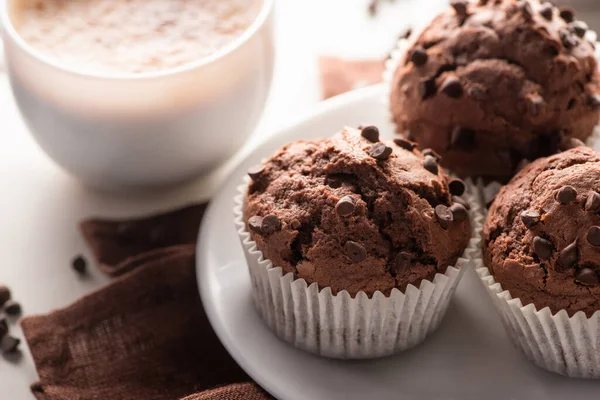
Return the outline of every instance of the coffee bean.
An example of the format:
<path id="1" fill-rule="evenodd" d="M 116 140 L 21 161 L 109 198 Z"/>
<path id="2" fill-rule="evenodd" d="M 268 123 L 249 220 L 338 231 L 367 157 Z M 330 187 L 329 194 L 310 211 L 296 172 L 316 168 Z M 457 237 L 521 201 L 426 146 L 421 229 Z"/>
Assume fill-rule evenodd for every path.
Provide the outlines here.
<path id="1" fill-rule="evenodd" d="M 468 211 L 462 204 L 456 203 L 450 207 L 450 211 L 451 211 L 453 216 L 453 220 L 460 223 L 468 219 Z"/>
<path id="2" fill-rule="evenodd" d="M 355 205 L 353 197 L 349 196 L 346 196 L 342 198 L 337 202 L 335 209 L 338 215 L 343 217 L 351 215 L 354 211 L 355 209 Z"/>
<path id="3" fill-rule="evenodd" d="M 470 204 L 465 200 L 461 197 L 457 196 L 452 196 L 452 201 L 453 203 L 457 203 L 462 205 L 468 210 L 470 210 Z"/>
<path id="4" fill-rule="evenodd" d="M 300 221 L 296 219 L 293 219 L 290 223 L 290 228 L 296 230 L 300 229 L 302 225 Z"/>
<path id="5" fill-rule="evenodd" d="M 410 60 L 414 65 L 418 66 L 422 66 L 426 64 L 428 60 L 428 56 L 426 51 L 422 48 L 420 47 L 415 47 L 412 52 L 410 56 Z"/>
<path id="6" fill-rule="evenodd" d="M 251 229 L 255 231 L 260 232 L 260 231 L 262 227 L 263 218 L 259 216 L 253 216 L 248 219 L 248 224 Z"/>
<path id="7" fill-rule="evenodd" d="M 392 153 L 392 148 L 388 146 L 383 143 L 382 144 L 381 142 L 373 144 L 369 150 L 369 155 L 374 158 L 381 161 L 383 160 L 387 160 L 390 156 Z"/>
<path id="8" fill-rule="evenodd" d="M 453 214 L 451 210 L 447 206 L 443 205 L 440 204 L 435 207 L 434 211 L 438 222 L 443 229 L 447 229 L 450 224 L 453 220 Z"/>
<path id="9" fill-rule="evenodd" d="M 575 241 L 566 247 L 560 252 L 558 261 L 560 265 L 564 268 L 572 268 L 578 261 L 578 254 L 577 241 Z"/>
<path id="10" fill-rule="evenodd" d="M 429 155 L 425 155 L 423 162 L 423 167 L 430 172 L 435 175 L 437 175 L 439 171 L 438 164 L 436 160 L 433 156 Z"/>
<path id="11" fill-rule="evenodd" d="M 540 13 L 546 20 L 551 21 L 553 17 L 553 11 L 554 7 L 550 4 L 548 3 L 544 3 L 540 9 Z"/>
<path id="12" fill-rule="evenodd" d="M 476 145 L 475 131 L 467 128 L 456 126 L 453 130 L 451 136 L 451 145 L 456 148 L 463 150 L 469 151 L 474 149 Z"/>
<path id="13" fill-rule="evenodd" d="M 552 255 L 553 250 L 553 246 L 551 242 L 543 238 L 536 236 L 533 240 L 533 249 L 535 254 L 541 259 L 549 259 Z"/>
<path id="14" fill-rule="evenodd" d="M 600 226 L 592 226 L 588 231 L 586 236 L 588 243 L 592 245 L 593 246 L 600 246 Z"/>
<path id="15" fill-rule="evenodd" d="M 454 98 L 460 98 L 463 93 L 463 87 L 459 79 L 453 76 L 450 76 L 444 80 L 440 87 L 440 91 L 445 94 L 449 97 Z"/>
<path id="16" fill-rule="evenodd" d="M 438 163 L 440 162 L 442 158 L 437 152 L 432 149 L 428 148 L 424 149 L 423 149 L 421 153 L 424 155 L 422 156 L 426 156 L 428 155 L 434 157 L 435 159 Z"/>
<path id="17" fill-rule="evenodd" d="M 531 19 L 533 15 L 533 11 L 531 6 L 528 0 L 523 0 L 519 3 L 518 7 L 520 12 L 522 13 L 526 20 L 530 20 Z"/>
<path id="18" fill-rule="evenodd" d="M 84 257 L 80 255 L 79 254 L 72 262 L 72 267 L 76 272 L 80 274 L 84 274 L 86 272 L 87 268 L 87 263 Z"/>
<path id="19" fill-rule="evenodd" d="M 425 100 L 430 97 L 434 95 L 436 92 L 435 80 L 433 79 L 427 79 L 419 82 L 418 87 L 418 92 L 421 99 Z"/>
<path id="20" fill-rule="evenodd" d="M 557 201 L 564 205 L 567 205 L 575 201 L 577 196 L 577 192 L 575 188 L 569 185 L 566 185 L 557 191 L 556 198 Z"/>
<path id="21" fill-rule="evenodd" d="M 273 215 L 268 215 L 263 218 L 262 222 L 261 231 L 266 234 L 270 234 L 280 230 L 281 228 L 281 223 L 277 216 Z"/>
<path id="22" fill-rule="evenodd" d="M 559 14 L 562 19 L 566 22 L 569 23 L 573 21 L 574 19 L 574 12 L 572 8 L 568 7 L 560 7 L 559 10 Z"/>
<path id="23" fill-rule="evenodd" d="M 265 169 L 265 167 L 264 166 L 259 164 L 249 168 L 247 172 L 251 179 L 254 181 L 258 180 L 263 173 Z"/>
<path id="24" fill-rule="evenodd" d="M 13 353 L 17 351 L 20 343 L 20 339 L 13 337 L 9 335 L 5 335 L 0 341 L 0 351 L 4 354 L 8 354 Z"/>
<path id="25" fill-rule="evenodd" d="M 20 304 L 12 300 L 9 300 L 4 304 L 3 309 L 6 314 L 10 316 L 17 316 L 21 314 L 22 313 L 22 309 Z"/>
<path id="26" fill-rule="evenodd" d="M 584 268 L 577 274 L 576 279 L 576 281 L 584 285 L 589 286 L 595 286 L 599 284 L 599 281 L 598 276 L 596 272 L 590 268 Z"/>
<path id="27" fill-rule="evenodd" d="M 417 147 L 417 143 L 410 141 L 406 139 L 399 138 L 395 138 L 397 139 L 394 139 L 394 143 L 398 146 L 406 150 L 411 151 L 415 148 Z"/>
<path id="28" fill-rule="evenodd" d="M 457 196 L 461 196 L 465 191 L 465 185 L 463 181 L 459 179 L 452 179 L 449 183 L 449 190 L 451 194 L 452 195 Z"/>
<path id="29" fill-rule="evenodd" d="M 520 216 L 523 223 L 526 227 L 526 228 L 530 229 L 532 228 L 540 222 L 541 218 L 541 217 L 540 213 L 534 210 L 526 210 L 521 213 Z"/>
<path id="30" fill-rule="evenodd" d="M 451 5 L 454 9 L 456 13 L 456 15 L 462 18 L 466 16 L 467 14 L 467 5 L 466 1 L 462 0 L 453 0 L 452 2 L 451 0 Z"/>
<path id="31" fill-rule="evenodd" d="M 599 110 L 600 108 L 600 95 L 594 94 L 593 94 L 588 97 L 587 102 L 588 106 L 595 110 Z"/>
<path id="32" fill-rule="evenodd" d="M 361 129 L 361 135 L 369 141 L 374 143 L 379 141 L 379 131 L 377 127 L 373 126 L 366 126 Z"/>
<path id="33" fill-rule="evenodd" d="M 406 274 L 410 269 L 412 262 L 410 254 L 405 252 L 401 252 L 397 254 L 394 260 L 391 271 L 393 276 L 401 276 Z"/>
<path id="34" fill-rule="evenodd" d="M 11 293 L 10 289 L 6 286 L 4 285 L 0 285 L 0 308 L 8 301 L 11 299 Z"/>
<path id="35" fill-rule="evenodd" d="M 8 319 L 7 318 L 4 314 L 0 313 L 0 339 L 2 339 L 9 331 Z"/>
<path id="36" fill-rule="evenodd" d="M 345 245 L 345 250 L 348 257 L 354 262 L 359 262 L 363 261 L 366 257 L 366 251 L 362 245 L 356 242 L 348 240 Z"/>
<path id="37" fill-rule="evenodd" d="M 593 191 L 588 192 L 588 193 L 585 205 L 585 211 L 592 212 L 594 212 L 600 209 L 600 194 L 594 191 Z"/>
<path id="38" fill-rule="evenodd" d="M 574 21 L 569 24 L 569 28 L 580 38 L 584 37 L 588 29 L 588 25 L 585 22 L 581 21 Z"/>

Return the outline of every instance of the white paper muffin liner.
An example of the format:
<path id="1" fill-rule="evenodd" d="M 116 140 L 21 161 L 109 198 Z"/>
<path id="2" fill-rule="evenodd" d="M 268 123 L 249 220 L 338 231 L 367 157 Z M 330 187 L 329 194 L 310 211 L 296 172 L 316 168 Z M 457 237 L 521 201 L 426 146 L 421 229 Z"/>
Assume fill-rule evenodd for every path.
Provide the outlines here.
<path id="1" fill-rule="evenodd" d="M 382 357 L 416 346 L 439 326 L 458 283 L 465 270 L 472 265 L 472 259 L 480 247 L 481 217 L 482 213 L 474 196 L 475 190 L 473 183 L 467 182 L 467 190 L 463 196 L 471 206 L 472 237 L 462 256 L 454 266 L 449 266 L 444 274 L 437 273 L 432 282 L 423 280 L 418 288 L 410 284 L 404 293 L 394 288 L 389 297 L 378 291 L 370 299 L 365 292 L 359 292 L 353 299 L 346 290 L 334 295 L 329 287 L 319 290 L 317 283 L 309 284 L 303 279 L 295 279 L 292 273 L 284 274 L 282 268 L 273 265 L 257 247 L 246 228 L 243 217 L 243 208 L 247 187 L 247 178 L 244 185 L 239 186 L 234 208 L 235 222 L 250 272 L 254 302 L 261 317 L 278 337 L 303 350 L 326 357 L 342 359 L 358 359 Z"/>

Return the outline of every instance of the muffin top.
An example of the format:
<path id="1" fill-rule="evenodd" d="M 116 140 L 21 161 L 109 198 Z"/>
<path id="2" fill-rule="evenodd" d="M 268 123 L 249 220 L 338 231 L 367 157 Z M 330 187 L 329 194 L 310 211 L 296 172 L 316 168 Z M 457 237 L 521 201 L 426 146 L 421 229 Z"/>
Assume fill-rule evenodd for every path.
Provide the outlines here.
<path id="1" fill-rule="evenodd" d="M 588 39 L 593 36 L 584 22 L 576 20 L 572 11 L 535 0 L 481 0 L 476 3 L 455 1 L 450 8 L 436 17 L 413 41 L 393 75 L 390 101 L 391 111 L 399 132 L 423 146 L 432 148 L 443 156 L 443 165 L 462 175 L 479 175 L 497 178 L 511 178 L 521 161 L 554 154 L 558 149 L 570 146 L 568 138 L 585 139 L 590 135 L 599 118 L 600 90 L 594 44 Z"/>
<path id="2" fill-rule="evenodd" d="M 330 287 L 334 294 L 345 289 L 353 296 L 361 290 L 370 295 L 379 290 L 388 295 L 393 288 L 404 290 L 409 283 L 418 287 L 422 279 L 432 280 L 437 272 L 444 273 L 449 265 L 454 265 L 468 243 L 470 236 L 470 225 L 464 201 L 458 197 L 465 189 L 460 180 L 451 180 L 437 164 L 437 154 L 429 152 L 425 155 L 414 149 L 414 143 L 399 139 L 394 142 L 380 141 L 377 127 L 366 127 L 361 130 L 347 128 L 331 138 L 312 141 L 299 141 L 286 145 L 261 165 L 248 171 L 252 181 L 249 186 L 244 213 L 248 229 L 259 248 L 273 263 L 309 283 L 317 282 L 321 288 Z"/>
<path id="3" fill-rule="evenodd" d="M 510 291 L 513 298 L 519 297 L 524 305 L 533 303 L 538 310 L 548 306 L 554 314 L 563 308 L 571 315 L 579 311 L 584 311 L 589 318 L 600 306 L 600 153 L 586 147 L 580 147 L 544 159 L 540 159 L 526 167 L 503 188 L 492 204 L 484 229 L 485 260 L 497 282 Z"/>

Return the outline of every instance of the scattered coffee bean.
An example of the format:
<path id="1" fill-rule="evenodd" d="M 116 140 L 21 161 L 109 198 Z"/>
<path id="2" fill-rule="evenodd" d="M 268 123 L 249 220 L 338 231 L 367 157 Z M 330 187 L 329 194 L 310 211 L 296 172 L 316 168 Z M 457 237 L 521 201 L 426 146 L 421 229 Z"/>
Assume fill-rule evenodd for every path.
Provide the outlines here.
<path id="1" fill-rule="evenodd" d="M 432 149 L 428 148 L 424 149 L 423 149 L 421 153 L 424 155 L 422 156 L 429 156 L 427 155 L 434 157 L 435 159 L 438 163 L 440 162 L 442 158 L 437 152 Z"/>
<path id="2" fill-rule="evenodd" d="M 553 17 L 553 7 L 551 4 L 547 3 L 546 3 L 544 4 L 543 4 L 539 11 L 540 11 L 540 13 L 546 20 L 551 21 Z"/>
<path id="3" fill-rule="evenodd" d="M 359 262 L 363 261 L 366 257 L 366 251 L 362 245 L 356 242 L 348 240 L 345 245 L 345 250 L 349 258 L 354 262 Z"/>
<path id="4" fill-rule="evenodd" d="M 393 276 L 401 276 L 405 274 L 410 270 L 411 264 L 411 254 L 404 252 L 399 252 L 395 258 L 391 271 Z"/>
<path id="5" fill-rule="evenodd" d="M 451 210 L 451 209 L 444 205 L 439 204 L 435 207 L 434 211 L 438 222 L 443 229 L 447 229 L 450 224 L 453 220 L 453 214 Z"/>
<path id="6" fill-rule="evenodd" d="M 417 143 L 411 141 L 406 139 L 400 138 L 396 138 L 395 140 L 394 138 L 394 143 L 398 146 L 406 150 L 411 151 L 415 148 L 417 147 Z"/>
<path id="7" fill-rule="evenodd" d="M 72 262 L 72 267 L 76 272 L 80 274 L 84 274 L 86 272 L 87 268 L 87 263 L 84 257 L 80 255 L 78 255 Z"/>
<path id="8" fill-rule="evenodd" d="M 281 223 L 277 216 L 273 215 L 268 215 L 263 218 L 261 227 L 261 231 L 266 234 L 270 234 L 280 230 L 281 228 Z"/>
<path id="9" fill-rule="evenodd" d="M 433 79 L 427 79 L 419 82 L 418 87 L 419 96 L 424 100 L 434 95 L 436 92 L 435 80 Z"/>
<path id="10" fill-rule="evenodd" d="M 9 335 L 5 335 L 0 341 L 0 351 L 4 354 L 8 354 L 13 353 L 17 351 L 20 343 L 20 339 L 13 337 Z"/>
<path id="11" fill-rule="evenodd" d="M 463 181 L 459 179 L 452 179 L 449 183 L 449 190 L 451 194 L 452 195 L 457 196 L 461 196 L 465 191 L 465 185 Z"/>
<path id="12" fill-rule="evenodd" d="M 588 193 L 585 205 L 585 211 L 592 212 L 598 211 L 600 208 L 600 194 L 594 191 L 593 191 L 588 192 Z"/>
<path id="13" fill-rule="evenodd" d="M 588 97 L 587 102 L 588 105 L 595 110 L 596 110 L 600 109 L 600 95 L 594 94 L 593 94 Z"/>
<path id="14" fill-rule="evenodd" d="M 3 309 L 6 314 L 10 316 L 17 316 L 21 314 L 22 313 L 22 309 L 20 304 L 12 300 L 8 300 L 4 305 Z"/>
<path id="15" fill-rule="evenodd" d="M 533 240 L 533 249 L 535 254 L 541 259 L 549 259 L 552 255 L 553 250 L 553 246 L 551 242 L 543 238 L 536 236 Z"/>
<path id="16" fill-rule="evenodd" d="M 579 44 L 578 43 L 577 39 L 568 31 L 564 30 L 559 32 L 559 34 L 561 41 L 563 45 L 566 49 L 570 49 L 575 47 Z"/>
<path id="17" fill-rule="evenodd" d="M 523 223 L 528 229 L 532 228 L 540 222 L 541 218 L 541 217 L 540 213 L 534 210 L 526 210 L 521 213 L 520 216 Z"/>
<path id="18" fill-rule="evenodd" d="M 461 197 L 457 196 L 452 196 L 452 201 L 453 203 L 457 203 L 462 205 L 468 210 L 470 210 L 470 205 L 466 200 Z"/>
<path id="19" fill-rule="evenodd" d="M 9 330 L 8 320 L 6 316 L 4 314 L 0 313 L 0 339 L 1 339 L 6 335 L 8 334 Z"/>
<path id="20" fill-rule="evenodd" d="M 577 196 L 577 192 L 575 188 L 569 185 L 566 185 L 557 191 L 556 198 L 557 201 L 564 205 L 567 205 L 575 201 Z"/>
<path id="21" fill-rule="evenodd" d="M 301 228 L 302 225 L 300 221 L 296 219 L 293 219 L 290 223 L 291 230 L 292 229 L 297 230 Z"/>
<path id="22" fill-rule="evenodd" d="M 529 98 L 529 105 L 530 113 L 535 116 L 539 115 L 541 111 L 544 101 L 542 97 L 538 94 L 535 94 L 530 97 Z"/>
<path id="23" fill-rule="evenodd" d="M 466 1 L 462 0 L 453 0 L 452 2 L 451 0 L 451 5 L 454 9 L 456 13 L 456 15 L 462 18 L 464 18 L 467 14 L 467 5 Z"/>
<path id="24" fill-rule="evenodd" d="M 423 167 L 430 172 L 435 175 L 437 175 L 439 171 L 437 160 L 432 156 L 427 154 L 424 158 L 423 163 Z"/>
<path id="25" fill-rule="evenodd" d="M 0 285 L 0 308 L 8 301 L 11 299 L 11 293 L 10 289 L 6 286 L 4 285 Z"/>
<path id="26" fill-rule="evenodd" d="M 453 220 L 460 223 L 468 219 L 468 212 L 466 208 L 462 204 L 456 203 L 450 207 L 450 211 L 451 211 L 453 216 Z"/>
<path id="27" fill-rule="evenodd" d="M 428 56 L 426 51 L 422 48 L 420 47 L 415 47 L 412 52 L 410 56 L 410 60 L 414 65 L 418 66 L 422 66 L 426 64 L 428 60 Z"/>
<path id="28" fill-rule="evenodd" d="M 573 21 L 574 19 L 574 12 L 572 8 L 568 7 L 560 7 L 559 10 L 559 14 L 562 19 L 566 22 L 569 23 Z"/>
<path id="29" fill-rule="evenodd" d="M 338 201 L 335 208 L 336 211 L 339 216 L 344 217 L 351 215 L 354 211 L 355 209 L 355 205 L 353 197 L 349 196 L 345 196 Z"/>
<path id="30" fill-rule="evenodd" d="M 263 173 L 265 169 L 265 167 L 264 166 L 259 164 L 249 168 L 247 172 L 251 179 L 255 181 L 258 180 Z"/>
<path id="31" fill-rule="evenodd" d="M 580 38 L 584 37 L 588 29 L 588 25 L 585 22 L 581 21 L 574 21 L 569 24 L 569 28 Z"/>
<path id="32" fill-rule="evenodd" d="M 584 268 L 577 274 L 576 279 L 576 281 L 584 285 L 589 286 L 594 286 L 598 285 L 599 281 L 598 276 L 596 272 L 590 268 Z"/>
<path id="33" fill-rule="evenodd" d="M 383 143 L 379 142 L 380 143 L 376 143 L 370 147 L 369 151 L 369 155 L 374 158 L 381 161 L 386 160 L 389 158 L 392 153 L 392 148 L 388 146 Z"/>
<path id="34" fill-rule="evenodd" d="M 476 138 L 475 131 L 467 128 L 456 126 L 453 130 L 451 136 L 451 145 L 456 148 L 464 150 L 471 150 L 475 148 L 476 144 Z"/>
<path id="35" fill-rule="evenodd" d="M 592 245 L 593 246 L 600 246 L 600 226 L 592 226 L 588 231 L 586 236 L 588 243 Z"/>
<path id="36" fill-rule="evenodd" d="M 361 135 L 369 141 L 374 143 L 379 141 L 379 131 L 377 127 L 373 126 L 366 126 L 361 129 Z"/>
<path id="37" fill-rule="evenodd" d="M 531 6 L 528 0 L 523 0 L 519 3 L 518 7 L 520 12 L 522 13 L 526 20 L 531 20 L 531 19 L 533 15 L 533 11 Z"/>
<path id="38" fill-rule="evenodd" d="M 578 254 L 577 241 L 575 241 L 567 246 L 560 252 L 558 261 L 561 266 L 566 269 L 571 268 L 578 262 Z"/>
<path id="39" fill-rule="evenodd" d="M 256 231 L 260 231 L 262 226 L 263 218 L 259 216 L 253 216 L 249 218 L 248 223 L 249 227 L 253 230 Z"/>
<path id="40" fill-rule="evenodd" d="M 440 87 L 440 91 L 445 94 L 449 97 L 454 98 L 460 98 L 463 93 L 463 87 L 459 79 L 454 76 L 450 76 L 444 80 Z"/>

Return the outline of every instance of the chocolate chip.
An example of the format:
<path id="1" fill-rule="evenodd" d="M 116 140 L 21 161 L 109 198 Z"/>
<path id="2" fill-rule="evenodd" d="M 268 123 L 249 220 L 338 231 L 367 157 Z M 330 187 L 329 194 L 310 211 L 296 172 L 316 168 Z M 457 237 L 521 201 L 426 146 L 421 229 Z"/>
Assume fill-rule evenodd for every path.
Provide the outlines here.
<path id="1" fill-rule="evenodd" d="M 566 22 L 569 23 L 573 21 L 574 19 L 574 12 L 572 8 L 563 6 L 559 8 L 559 14 L 562 19 Z"/>
<path id="2" fill-rule="evenodd" d="M 268 215 L 263 218 L 261 227 L 261 231 L 266 234 L 270 234 L 280 230 L 281 228 L 281 223 L 277 216 L 273 215 Z"/>
<path id="3" fill-rule="evenodd" d="M 450 224 L 453 220 L 453 214 L 451 210 L 451 209 L 444 205 L 439 204 L 435 207 L 434 211 L 438 222 L 443 229 L 447 229 Z"/>
<path id="4" fill-rule="evenodd" d="M 359 262 L 363 261 L 366 257 L 366 251 L 362 245 L 356 242 L 348 240 L 345 245 L 345 250 L 349 258 L 354 262 Z"/>
<path id="5" fill-rule="evenodd" d="M 451 76 L 446 78 L 443 82 L 440 87 L 440 91 L 445 94 L 449 97 L 454 98 L 460 98 L 463 93 L 463 87 L 459 79 L 454 76 Z"/>
<path id="6" fill-rule="evenodd" d="M 335 209 L 338 215 L 343 217 L 351 215 L 354 211 L 355 209 L 355 205 L 353 197 L 349 196 L 346 196 L 342 198 L 337 202 Z"/>
<path id="7" fill-rule="evenodd" d="M 588 29 L 588 25 L 585 22 L 581 21 L 574 21 L 569 24 L 569 28 L 580 38 L 584 37 Z"/>
<path id="8" fill-rule="evenodd" d="M 532 228 L 540 222 L 541 218 L 541 217 L 540 213 L 534 210 L 526 210 L 521 213 L 520 216 L 523 223 L 526 227 L 526 228 L 530 229 Z"/>
<path id="9" fill-rule="evenodd" d="M 247 172 L 251 179 L 255 181 L 259 179 L 263 172 L 264 172 L 265 168 L 264 166 L 259 164 L 249 168 Z"/>
<path id="10" fill-rule="evenodd" d="M 551 21 L 553 17 L 553 7 L 551 4 L 547 3 L 546 3 L 544 4 L 543 4 L 539 11 L 540 11 L 540 13 L 546 20 Z"/>
<path id="11" fill-rule="evenodd" d="M 0 351 L 4 354 L 8 354 L 13 353 L 17 351 L 20 343 L 20 339 L 13 337 L 9 335 L 5 335 L 0 341 Z"/>
<path id="12" fill-rule="evenodd" d="M 600 226 L 592 226 L 588 231 L 586 236 L 588 243 L 592 245 L 593 246 L 600 246 Z"/>
<path id="13" fill-rule="evenodd" d="M 533 249 L 535 254 L 541 259 L 549 259 L 552 255 L 553 250 L 553 246 L 551 242 L 543 238 L 536 236 L 533 240 Z"/>
<path id="14" fill-rule="evenodd" d="M 4 314 L 0 314 L 0 339 L 2 339 L 9 331 L 8 319 L 7 318 Z"/>
<path id="15" fill-rule="evenodd" d="M 427 156 L 428 155 L 434 157 L 435 159 L 438 163 L 440 162 L 442 158 L 437 152 L 432 149 L 428 148 L 424 149 L 421 152 L 423 156 Z"/>
<path id="16" fill-rule="evenodd" d="M 411 265 L 411 255 L 405 252 L 401 252 L 397 254 L 394 260 L 391 271 L 393 276 L 401 276 L 409 272 Z"/>
<path id="17" fill-rule="evenodd" d="M 21 314 L 22 313 L 22 309 L 20 304 L 12 300 L 9 300 L 4 304 L 3 309 L 6 314 L 10 316 L 17 316 Z"/>
<path id="18" fill-rule="evenodd" d="M 414 65 L 418 66 L 422 66 L 426 64 L 428 60 L 428 56 L 426 51 L 422 48 L 420 47 L 415 47 L 412 52 L 410 56 L 410 60 Z"/>
<path id="19" fill-rule="evenodd" d="M 591 108 L 595 110 L 599 110 L 600 108 L 600 95 L 595 94 L 591 94 L 587 99 L 587 103 Z"/>
<path id="20" fill-rule="evenodd" d="M 419 82 L 418 87 L 419 96 L 424 100 L 434 95 L 436 92 L 435 80 L 433 79 L 427 79 Z"/>
<path id="21" fill-rule="evenodd" d="M 465 200 L 461 197 L 457 196 L 452 196 L 452 198 L 451 198 L 453 203 L 457 203 L 462 205 L 468 210 L 470 210 L 470 204 Z"/>
<path id="22" fill-rule="evenodd" d="M 84 274 L 86 272 L 87 268 L 87 263 L 84 257 L 80 255 L 79 254 L 72 262 L 72 267 L 76 272 L 80 274 Z"/>
<path id="23" fill-rule="evenodd" d="M 557 191 L 556 198 L 557 201 L 564 205 L 567 205 L 575 201 L 577 196 L 577 192 L 575 188 L 569 185 L 565 185 Z"/>
<path id="24" fill-rule="evenodd" d="M 300 229 L 300 228 L 302 225 L 300 221 L 296 219 L 293 219 L 290 223 L 290 228 L 296 230 Z"/>
<path id="25" fill-rule="evenodd" d="M 451 194 L 457 196 L 461 196 L 465 191 L 465 185 L 463 181 L 459 179 L 452 179 L 449 183 L 449 190 Z"/>
<path id="26" fill-rule="evenodd" d="M 523 0 L 518 4 L 518 8 L 521 13 L 522 13 L 526 20 L 530 20 L 531 19 L 533 15 L 533 11 L 531 5 L 530 5 L 528 0 Z"/>
<path id="27" fill-rule="evenodd" d="M 383 143 L 379 142 L 380 143 L 376 143 L 370 147 L 369 151 L 368 151 L 370 156 L 380 161 L 388 159 L 392 153 L 392 148 L 388 146 Z"/>
<path id="28" fill-rule="evenodd" d="M 540 112 L 542 108 L 544 101 L 542 97 L 538 94 L 533 94 L 529 99 L 529 109 L 531 114 L 535 116 L 539 115 Z"/>
<path id="29" fill-rule="evenodd" d="M 379 141 L 379 131 L 377 127 L 373 126 L 367 126 L 361 128 L 361 133 L 362 137 L 363 137 L 369 141 L 374 143 Z"/>
<path id="30" fill-rule="evenodd" d="M 600 209 L 600 194 L 594 191 L 589 191 L 591 192 L 588 192 L 585 204 L 584 209 L 589 212 L 594 212 Z"/>
<path id="31" fill-rule="evenodd" d="M 451 211 L 453 216 L 453 220 L 460 223 L 468 219 L 468 212 L 466 208 L 462 204 L 456 203 L 450 207 L 450 211 Z"/>
<path id="32" fill-rule="evenodd" d="M 461 17 L 461 18 L 466 16 L 467 14 L 467 5 L 466 1 L 462 0 L 452 0 L 451 5 L 454 9 L 457 15 L 457 16 Z"/>
<path id="33" fill-rule="evenodd" d="M 11 293 L 10 289 L 6 286 L 4 285 L 0 285 L 0 308 L 8 301 L 11 299 Z"/>
<path id="34" fill-rule="evenodd" d="M 589 286 L 594 286 L 598 285 L 599 281 L 598 276 L 595 271 L 590 268 L 584 268 L 577 274 L 576 279 L 576 281 L 584 285 Z"/>
<path id="35" fill-rule="evenodd" d="M 430 155 L 426 155 L 423 161 L 423 167 L 430 172 L 435 175 L 437 175 L 439 171 L 437 160 L 432 156 Z"/>
<path id="36" fill-rule="evenodd" d="M 259 216 L 253 216 L 248 219 L 248 224 L 251 229 L 255 231 L 260 231 L 262 226 L 263 218 Z"/>
<path id="37" fill-rule="evenodd" d="M 469 151 L 474 149 L 476 145 L 475 131 L 467 128 L 456 126 L 453 130 L 451 136 L 451 145 L 456 148 Z"/>
<path id="38" fill-rule="evenodd" d="M 560 253 L 559 256 L 558 261 L 561 266 L 566 269 L 571 268 L 577 263 L 578 259 L 578 254 L 577 241 L 574 242 L 565 247 Z"/>
<path id="39" fill-rule="evenodd" d="M 395 140 L 394 138 L 394 143 L 398 146 L 406 150 L 411 151 L 415 148 L 417 147 L 417 143 L 413 142 L 409 140 L 400 138 L 396 138 Z"/>

